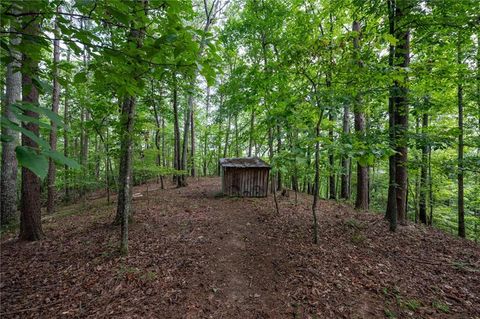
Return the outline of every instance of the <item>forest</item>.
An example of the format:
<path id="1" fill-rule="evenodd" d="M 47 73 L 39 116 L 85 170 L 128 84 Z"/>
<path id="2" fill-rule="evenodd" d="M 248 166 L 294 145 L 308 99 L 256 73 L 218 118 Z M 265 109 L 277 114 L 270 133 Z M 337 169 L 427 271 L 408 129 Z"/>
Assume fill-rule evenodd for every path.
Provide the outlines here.
<path id="1" fill-rule="evenodd" d="M 480 2 L 471 0 L 1 0 L 0 7 L 1 154 L 0 221 L 1 248 L 0 317 L 76 317 L 250 318 L 414 318 L 478 318 L 480 297 L 480 247 Z M 261 159 L 270 165 L 265 198 L 223 197 L 220 184 L 225 172 L 220 159 Z M 353 285 L 337 282 L 337 265 L 352 265 L 343 274 Z M 428 281 L 439 283 L 437 288 L 420 288 Z M 346 293 L 352 303 L 339 301 Z M 209 269 L 218 269 L 216 276 L 208 275 Z M 329 244 L 339 249 L 327 254 Z M 271 290 L 269 282 L 282 287 Z M 118 299 L 104 295 L 110 290 Z M 154 302 L 164 306 L 153 310 Z"/>

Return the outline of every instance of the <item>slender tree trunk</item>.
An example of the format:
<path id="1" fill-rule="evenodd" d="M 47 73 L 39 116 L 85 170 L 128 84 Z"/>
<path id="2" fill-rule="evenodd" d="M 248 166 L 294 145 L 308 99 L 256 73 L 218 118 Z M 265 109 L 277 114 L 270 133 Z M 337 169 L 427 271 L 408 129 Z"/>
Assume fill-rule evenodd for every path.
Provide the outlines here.
<path id="1" fill-rule="evenodd" d="M 341 183 L 341 191 L 340 197 L 343 199 L 350 199 L 350 172 L 349 174 L 350 166 L 350 159 L 348 154 L 343 154 L 341 161 L 342 166 Z M 350 125 L 349 121 L 350 121 L 349 109 L 348 104 L 344 104 L 343 123 L 343 135 L 348 136 L 350 132 Z"/>
<path id="2" fill-rule="evenodd" d="M 118 194 L 117 199 L 117 219 L 120 219 L 121 230 L 120 253 L 124 255 L 128 254 L 128 224 L 132 214 L 131 209 L 132 192 L 133 188 L 132 173 L 133 151 L 134 142 L 133 140 L 136 100 L 135 96 L 126 96 L 123 100 L 120 117 L 120 156 Z M 144 34 L 144 29 L 135 29 L 132 25 L 128 40 L 129 43 L 134 43 L 138 49 L 141 47 Z M 139 4 L 147 15 L 147 0 L 137 0 L 136 4 Z M 138 80 L 140 76 L 137 71 L 133 79 Z M 134 8 L 138 8 L 136 5 Z"/>
<path id="3" fill-rule="evenodd" d="M 425 141 L 422 147 L 421 161 L 420 178 L 420 183 L 419 206 L 419 221 L 424 224 L 428 223 L 427 222 L 427 208 L 428 176 L 428 172 L 429 146 Z M 428 112 L 424 111 L 422 118 L 422 133 L 425 135 L 427 132 L 429 119 L 428 118 Z"/>
<path id="4" fill-rule="evenodd" d="M 252 151 L 254 139 L 254 134 L 255 116 L 255 111 L 253 107 L 252 108 L 250 118 L 250 123 L 249 140 L 248 157 L 251 157 L 252 155 Z"/>
<path id="5" fill-rule="evenodd" d="M 368 165 L 363 165 L 357 160 L 357 187 L 355 208 L 361 210 L 368 210 L 369 206 L 369 196 L 368 173 Z M 357 137 L 364 142 L 366 138 L 366 125 L 365 116 L 362 105 L 361 94 L 357 92 L 354 99 L 354 124 Z M 352 29 L 357 33 L 353 40 L 354 46 L 354 52 L 357 63 L 360 69 L 363 67 L 363 63 L 360 58 L 360 52 L 359 35 L 362 30 L 358 21 L 354 21 Z"/>
<path id="6" fill-rule="evenodd" d="M 191 114 L 193 107 L 193 97 L 190 93 L 187 98 L 187 107 L 184 118 L 183 141 L 180 166 L 182 171 L 187 171 L 188 153 L 188 148 L 189 142 L 188 142 L 190 130 L 190 126 Z M 180 174 L 180 182 L 178 185 L 179 187 L 183 187 L 187 186 L 187 172 Z"/>
<path id="7" fill-rule="evenodd" d="M 237 158 L 240 157 L 239 139 L 238 122 L 238 114 L 235 114 L 235 119 L 234 117 L 235 124 L 234 122 L 235 128 L 235 155 Z"/>
<path id="8" fill-rule="evenodd" d="M 225 140 L 225 144 L 223 156 L 225 159 L 228 155 L 229 143 L 230 130 L 231 124 L 231 117 L 229 113 L 228 116 L 228 122 L 226 130 Z"/>
<path id="9" fill-rule="evenodd" d="M 429 199 L 430 211 L 430 215 L 428 221 L 428 223 L 431 227 L 433 224 L 433 214 L 434 208 L 433 210 L 434 205 L 433 188 L 433 179 L 432 170 L 431 159 L 432 151 L 430 148 L 428 155 L 428 168 L 429 184 Z"/>
<path id="10" fill-rule="evenodd" d="M 106 133 L 106 137 L 104 143 L 105 152 L 106 156 L 105 161 L 105 181 L 107 196 L 107 202 L 109 205 L 110 201 L 110 166 L 111 166 L 110 162 L 109 141 L 109 130 L 107 125 Z"/>
<path id="11" fill-rule="evenodd" d="M 204 139 L 203 166 L 203 175 L 207 177 L 207 155 L 209 130 L 209 117 L 210 97 L 210 86 L 207 86 L 206 97 L 206 123 Z"/>
<path id="12" fill-rule="evenodd" d="M 463 114 L 463 79 L 461 67 L 463 63 L 462 51 L 461 47 L 460 34 L 457 46 L 457 62 L 459 69 L 457 92 L 458 116 L 458 128 L 459 132 L 458 137 L 458 170 L 457 174 L 458 190 L 458 237 L 466 238 L 465 225 L 464 194 L 464 163 L 463 165 L 464 157 L 464 137 Z"/>
<path id="13" fill-rule="evenodd" d="M 16 220 L 17 216 L 17 183 L 18 165 L 15 152 L 15 147 L 19 138 L 18 133 L 6 127 L 2 126 L 2 135 L 9 136 L 13 139 L 8 142 L 2 142 L 1 173 L 0 196 L 0 227 L 9 224 Z M 10 44 L 12 61 L 7 65 L 6 86 L 6 102 L 1 116 L 10 121 L 19 124 L 10 107 L 13 104 L 19 102 L 22 98 L 22 75 L 18 70 L 21 64 L 21 54 L 16 50 L 16 46 L 20 43 L 21 39 L 13 33 L 10 39 Z M 15 32 L 14 28 L 10 28 L 11 32 Z"/>
<path id="14" fill-rule="evenodd" d="M 280 153 L 282 149 L 281 133 L 280 129 L 280 125 L 277 124 L 277 154 L 281 154 Z M 282 176 L 280 171 L 278 171 L 277 174 L 277 184 L 276 182 L 277 191 L 282 191 L 283 187 L 282 182 Z"/>
<path id="15" fill-rule="evenodd" d="M 120 118 L 122 130 L 120 150 L 119 181 L 118 188 L 117 211 L 116 223 L 121 224 L 121 241 L 120 250 L 122 254 L 128 254 L 128 222 L 131 216 L 131 200 L 133 184 L 132 181 L 132 166 L 133 144 L 133 134 L 135 107 L 135 98 L 131 97 L 126 97 L 123 103 Z"/>
<path id="16" fill-rule="evenodd" d="M 191 155 L 190 153 L 191 161 L 191 176 L 194 177 L 196 176 L 195 161 L 195 129 L 194 116 L 195 108 L 196 107 L 192 106 L 191 115 L 191 120 L 190 118 L 191 126 L 191 134 L 190 132 L 191 138 Z"/>
<path id="17" fill-rule="evenodd" d="M 407 184 L 408 176 L 407 166 L 408 158 L 408 117 L 409 113 L 408 98 L 408 74 L 405 73 L 403 83 L 396 85 L 397 90 L 396 95 L 394 100 L 395 104 L 396 152 L 396 177 L 395 179 L 397 187 L 396 197 L 397 199 L 397 213 L 399 224 L 406 224 L 406 202 L 408 182 Z M 396 51 L 396 65 L 405 71 L 408 68 L 410 60 L 410 33 L 408 26 L 404 26 L 409 3 L 409 0 L 401 0 L 396 3 L 401 3 L 401 6 L 397 5 L 396 10 L 396 26 L 403 26 L 402 28 L 398 27 L 396 29 L 397 34 L 396 37 L 399 41 Z"/>
<path id="18" fill-rule="evenodd" d="M 390 231 L 396 231 L 397 225 L 397 208 L 396 199 L 397 187 L 395 179 L 396 175 L 396 159 L 395 154 L 389 155 L 389 182 L 387 206 L 385 218 L 389 220 L 389 225 Z M 395 83 L 390 89 L 390 93 L 388 101 L 389 125 L 389 135 L 390 147 L 393 151 L 396 145 L 395 112 L 394 96 L 396 91 Z M 390 35 L 395 36 L 395 0 L 388 0 L 388 9 L 389 31 Z M 393 68 L 395 57 L 395 46 L 390 43 L 389 50 L 389 65 L 392 70 Z"/>
<path id="19" fill-rule="evenodd" d="M 64 89 L 64 119 L 63 140 L 64 156 L 69 158 L 69 141 L 67 128 L 69 124 L 70 120 L 69 109 L 69 88 L 67 84 Z M 68 203 L 70 200 L 70 194 L 69 177 L 70 173 L 69 170 L 68 165 L 64 165 L 64 183 L 65 201 Z M 70 63 L 70 58 L 71 52 L 69 48 L 67 51 L 67 63 Z"/>
<path id="20" fill-rule="evenodd" d="M 33 241 L 41 239 L 44 235 L 41 222 L 41 202 L 40 197 L 41 185 L 41 181 L 33 172 L 22 166 L 21 201 L 20 232 L 19 239 Z M 35 57 L 24 53 L 22 69 L 27 70 L 22 76 L 22 101 L 30 104 L 39 105 L 39 93 L 37 88 L 34 84 L 33 79 L 37 77 L 39 61 Z M 37 16 L 33 21 L 29 18 L 24 27 L 23 32 L 30 36 L 23 39 L 26 44 L 32 44 L 33 39 L 40 33 L 40 17 Z M 38 137 L 39 133 L 39 127 L 38 122 L 22 123 L 22 127 Z M 26 135 L 22 133 L 22 146 L 32 149 L 38 149 L 38 144 Z M 34 119 L 39 119 L 39 114 L 28 109 L 24 114 Z"/>
<path id="21" fill-rule="evenodd" d="M 173 100 L 173 104 L 174 126 L 174 166 L 175 170 L 181 170 L 180 144 L 180 133 L 179 129 L 178 106 L 178 95 L 177 88 L 176 73 L 172 76 L 174 77 Z M 179 174 L 175 174 L 175 180 L 177 183 L 177 187 L 181 187 L 182 185 Z"/>
<path id="22" fill-rule="evenodd" d="M 317 211 L 317 205 L 319 193 L 319 185 L 320 181 L 319 168 L 320 147 L 319 145 L 320 129 L 320 125 L 322 117 L 321 115 L 316 125 L 315 134 L 316 139 L 315 146 L 315 158 L 314 162 L 315 172 L 313 192 L 312 214 L 313 218 L 313 235 L 314 243 L 318 245 L 318 223 L 316 209 Z"/>
<path id="23" fill-rule="evenodd" d="M 60 86 L 58 80 L 58 64 L 60 60 L 60 45 L 58 37 L 59 37 L 59 30 L 57 22 L 55 22 L 55 38 L 53 42 L 54 49 L 53 54 L 53 81 L 52 104 L 52 113 L 58 114 L 59 105 L 60 101 Z M 56 190 L 55 186 L 56 172 L 56 166 L 54 161 L 50 157 L 49 164 L 47 182 L 47 213 L 51 214 L 54 212 L 55 204 Z M 53 151 L 56 151 L 57 147 L 57 126 L 55 122 L 51 120 L 50 142 L 50 146 Z M 61 14 L 60 7 L 61 6 L 57 6 L 57 14 Z"/>
<path id="24" fill-rule="evenodd" d="M 329 152 L 329 157 L 328 155 L 329 161 L 329 198 L 332 199 L 336 199 L 336 191 L 335 170 L 335 161 L 333 149 L 332 148 Z M 334 141 L 334 137 L 333 126 L 329 129 L 329 136 L 330 142 L 333 146 Z M 329 120 L 332 124 L 335 120 L 335 118 L 331 109 L 329 112 Z M 330 80 L 327 80 L 327 83 L 330 83 Z M 331 85 L 327 84 L 327 87 Z"/>

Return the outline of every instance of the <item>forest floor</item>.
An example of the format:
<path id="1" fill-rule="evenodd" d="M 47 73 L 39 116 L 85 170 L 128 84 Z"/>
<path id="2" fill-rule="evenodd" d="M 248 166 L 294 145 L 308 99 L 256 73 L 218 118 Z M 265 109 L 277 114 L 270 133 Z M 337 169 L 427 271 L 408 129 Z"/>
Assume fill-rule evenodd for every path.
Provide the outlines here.
<path id="1" fill-rule="evenodd" d="M 130 228 L 130 253 L 127 258 L 117 255 L 119 228 L 111 225 L 116 204 L 110 204 L 102 197 L 59 209 L 57 214 L 44 217 L 45 240 L 29 243 L 16 241 L 15 234 L 4 234 L 1 243 L 0 318 L 480 318 L 480 248 L 478 244 L 451 236 L 435 229 L 413 224 L 399 228 L 397 233 L 391 234 L 381 215 L 355 211 L 346 204 L 323 200 L 319 202 L 319 245 L 312 244 L 311 196 L 300 194 L 297 206 L 293 194 L 288 197 L 279 196 L 280 214 L 275 214 L 273 198 L 228 198 L 218 196 L 220 181 L 215 177 L 190 181 L 189 187 L 177 189 L 170 185 L 162 191 L 157 184 L 149 184 L 148 198 L 145 184 L 133 190 L 144 195 L 134 200 L 135 216 Z"/>

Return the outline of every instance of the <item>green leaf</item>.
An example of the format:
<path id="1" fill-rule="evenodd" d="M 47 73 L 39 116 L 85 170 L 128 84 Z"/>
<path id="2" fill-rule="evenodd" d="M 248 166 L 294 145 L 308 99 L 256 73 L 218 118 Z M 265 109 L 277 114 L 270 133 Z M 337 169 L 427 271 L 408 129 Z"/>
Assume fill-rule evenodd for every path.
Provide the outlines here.
<path id="1" fill-rule="evenodd" d="M 28 169 L 41 179 L 43 179 L 47 176 L 48 170 L 48 162 L 47 158 L 43 155 L 38 153 L 34 150 L 28 147 L 22 146 L 17 146 L 15 149 L 17 159 L 20 165 Z"/>
<path id="2" fill-rule="evenodd" d="M 84 83 L 87 81 L 86 73 L 82 71 L 75 74 L 74 79 L 73 79 L 75 84 L 79 84 Z"/>
<path id="3" fill-rule="evenodd" d="M 42 151 L 42 154 L 52 159 L 58 164 L 66 165 L 73 169 L 79 169 L 81 168 L 80 164 L 76 161 L 72 159 L 66 157 L 62 154 L 57 151 L 49 150 L 44 150 L 46 151 Z"/>

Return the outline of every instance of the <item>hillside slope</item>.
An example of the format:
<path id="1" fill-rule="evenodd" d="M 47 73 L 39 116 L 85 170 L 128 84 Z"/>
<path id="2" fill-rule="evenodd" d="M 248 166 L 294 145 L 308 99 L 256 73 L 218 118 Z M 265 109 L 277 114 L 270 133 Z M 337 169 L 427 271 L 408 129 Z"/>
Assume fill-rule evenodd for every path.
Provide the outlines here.
<path id="1" fill-rule="evenodd" d="M 402 226 L 396 234 L 389 233 L 381 216 L 353 211 L 349 206 L 330 201 L 320 201 L 319 214 L 320 244 L 312 244 L 311 225 L 311 196 L 299 195 L 298 205 L 290 198 L 280 197 L 280 216 L 275 215 L 272 197 L 256 199 L 216 197 L 220 187 L 217 178 L 205 178 L 189 182 L 188 188 L 159 190 L 156 184 L 149 185 L 148 198 L 145 185 L 135 189 L 142 197 L 134 201 L 135 215 L 130 234 L 130 255 L 125 259 L 116 254 L 119 230 L 111 224 L 115 210 L 115 204 L 107 205 L 105 198 L 87 201 L 84 207 L 77 205 L 64 208 L 55 216 L 45 217 L 46 240 L 32 243 L 17 242 L 11 235 L 4 236 L 1 243 L 1 318 L 67 318 L 71 317 L 92 318 L 380 318 L 480 318 L 480 250 L 477 244 L 450 236 L 437 230 L 416 225 Z"/>

